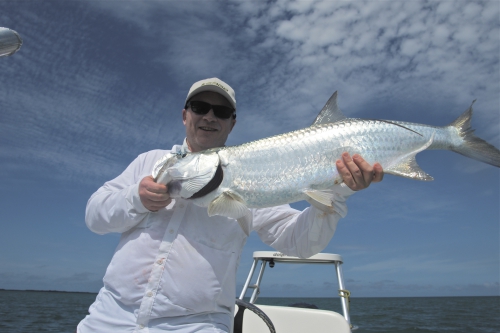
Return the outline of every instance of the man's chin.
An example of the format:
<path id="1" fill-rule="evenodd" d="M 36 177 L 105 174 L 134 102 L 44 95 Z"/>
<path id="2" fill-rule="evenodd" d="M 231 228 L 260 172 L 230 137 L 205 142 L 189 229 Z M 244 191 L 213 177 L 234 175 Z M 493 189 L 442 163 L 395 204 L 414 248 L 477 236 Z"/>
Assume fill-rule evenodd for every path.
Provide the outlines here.
<path id="1" fill-rule="evenodd" d="M 202 140 L 198 141 L 198 146 L 200 151 L 223 146 L 225 144 L 220 144 L 217 142 L 212 141 L 214 140 L 210 140 L 204 141 L 206 140 L 200 141 Z"/>

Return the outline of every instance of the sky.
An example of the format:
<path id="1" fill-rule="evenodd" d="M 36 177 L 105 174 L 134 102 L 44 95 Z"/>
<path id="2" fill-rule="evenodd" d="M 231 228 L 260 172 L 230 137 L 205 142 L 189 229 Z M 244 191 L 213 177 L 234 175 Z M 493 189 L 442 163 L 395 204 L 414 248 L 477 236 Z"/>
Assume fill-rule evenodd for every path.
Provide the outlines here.
<path id="1" fill-rule="evenodd" d="M 185 139 L 180 113 L 192 82 L 216 76 L 235 88 L 238 107 L 237 123 L 227 145 L 235 145 L 309 126 L 333 92 L 338 91 L 338 104 L 347 117 L 398 120 L 441 126 L 451 123 L 476 100 L 472 123 L 476 135 L 500 148 L 500 3 L 496 1 L 296 1 L 117 1 L 36 1 L 0 0 L 0 26 L 16 30 L 24 41 L 19 52 L 0 61 L 0 288 L 97 292 L 119 239 L 119 234 L 96 235 L 85 226 L 85 207 L 89 196 L 105 182 L 119 175 L 136 156 L 151 149 L 168 149 Z M 343 275 L 353 297 L 420 296 L 471 296 L 500 295 L 500 215 L 500 169 L 448 151 L 425 151 L 416 156 L 420 167 L 436 179 L 432 182 L 422 182 L 386 175 L 383 181 L 348 198 L 348 215 L 340 221 L 335 235 L 323 252 L 343 255 Z M 333 266 L 276 265 L 264 275 L 261 297 L 334 297 L 338 292 Z M 251 266 L 253 251 L 271 250 L 253 233 L 245 246 L 237 276 L 238 293 Z M 291 206 L 302 209 L 306 206 L 302 201 Z"/>

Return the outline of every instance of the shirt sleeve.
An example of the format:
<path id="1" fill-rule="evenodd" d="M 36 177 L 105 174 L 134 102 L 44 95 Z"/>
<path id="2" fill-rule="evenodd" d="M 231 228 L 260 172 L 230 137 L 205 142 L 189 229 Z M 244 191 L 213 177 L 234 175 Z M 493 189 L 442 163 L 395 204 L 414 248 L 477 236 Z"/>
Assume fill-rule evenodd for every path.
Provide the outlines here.
<path id="1" fill-rule="evenodd" d="M 145 208 L 140 199 L 138 191 L 140 181 L 149 174 L 151 170 L 147 170 L 147 161 L 146 154 L 142 154 L 137 157 L 126 169 L 123 173 L 114 179 L 107 182 L 94 193 L 90 198 L 87 204 L 86 211 L 86 223 L 89 229 L 98 234 L 103 234 L 111 232 L 117 232 L 121 233 L 127 231 L 141 222 L 148 214 L 149 210 Z"/>
<path id="2" fill-rule="evenodd" d="M 254 210 L 254 215 L 253 228 L 259 235 L 262 241 L 277 250 L 287 255 L 307 258 L 322 251 L 328 244 L 335 232 L 339 219 L 347 215 L 347 207 L 345 203 L 347 197 L 356 192 L 349 189 L 345 184 L 341 184 L 332 188 L 332 199 L 334 211 L 329 213 L 325 210 L 319 209 L 313 206 L 307 208 L 301 212 L 292 208 L 288 205 L 284 205 L 266 209 L 258 209 Z"/>

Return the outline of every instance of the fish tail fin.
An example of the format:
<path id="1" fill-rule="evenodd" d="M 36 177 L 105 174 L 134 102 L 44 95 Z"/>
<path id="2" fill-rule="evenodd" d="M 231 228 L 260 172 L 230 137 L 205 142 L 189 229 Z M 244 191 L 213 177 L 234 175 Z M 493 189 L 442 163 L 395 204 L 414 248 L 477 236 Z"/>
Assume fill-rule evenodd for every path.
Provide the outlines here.
<path id="1" fill-rule="evenodd" d="M 470 158 L 475 159 L 500 168 L 500 150 L 484 140 L 474 135 L 474 131 L 471 127 L 471 120 L 473 112 L 473 108 L 474 100 L 469 108 L 453 122 L 448 127 L 454 127 L 458 132 L 459 137 L 462 139 L 462 144 L 452 147 L 451 150 Z"/>

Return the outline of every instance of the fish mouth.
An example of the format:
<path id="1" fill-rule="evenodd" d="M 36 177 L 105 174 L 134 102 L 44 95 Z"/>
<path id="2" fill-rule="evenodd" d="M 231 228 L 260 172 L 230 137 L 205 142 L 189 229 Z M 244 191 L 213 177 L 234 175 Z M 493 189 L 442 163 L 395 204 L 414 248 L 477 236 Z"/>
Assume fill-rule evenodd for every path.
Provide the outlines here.
<path id="1" fill-rule="evenodd" d="M 204 131 L 214 132 L 219 130 L 216 129 L 211 127 L 209 127 L 205 126 L 202 126 L 198 127 L 198 128 Z"/>

